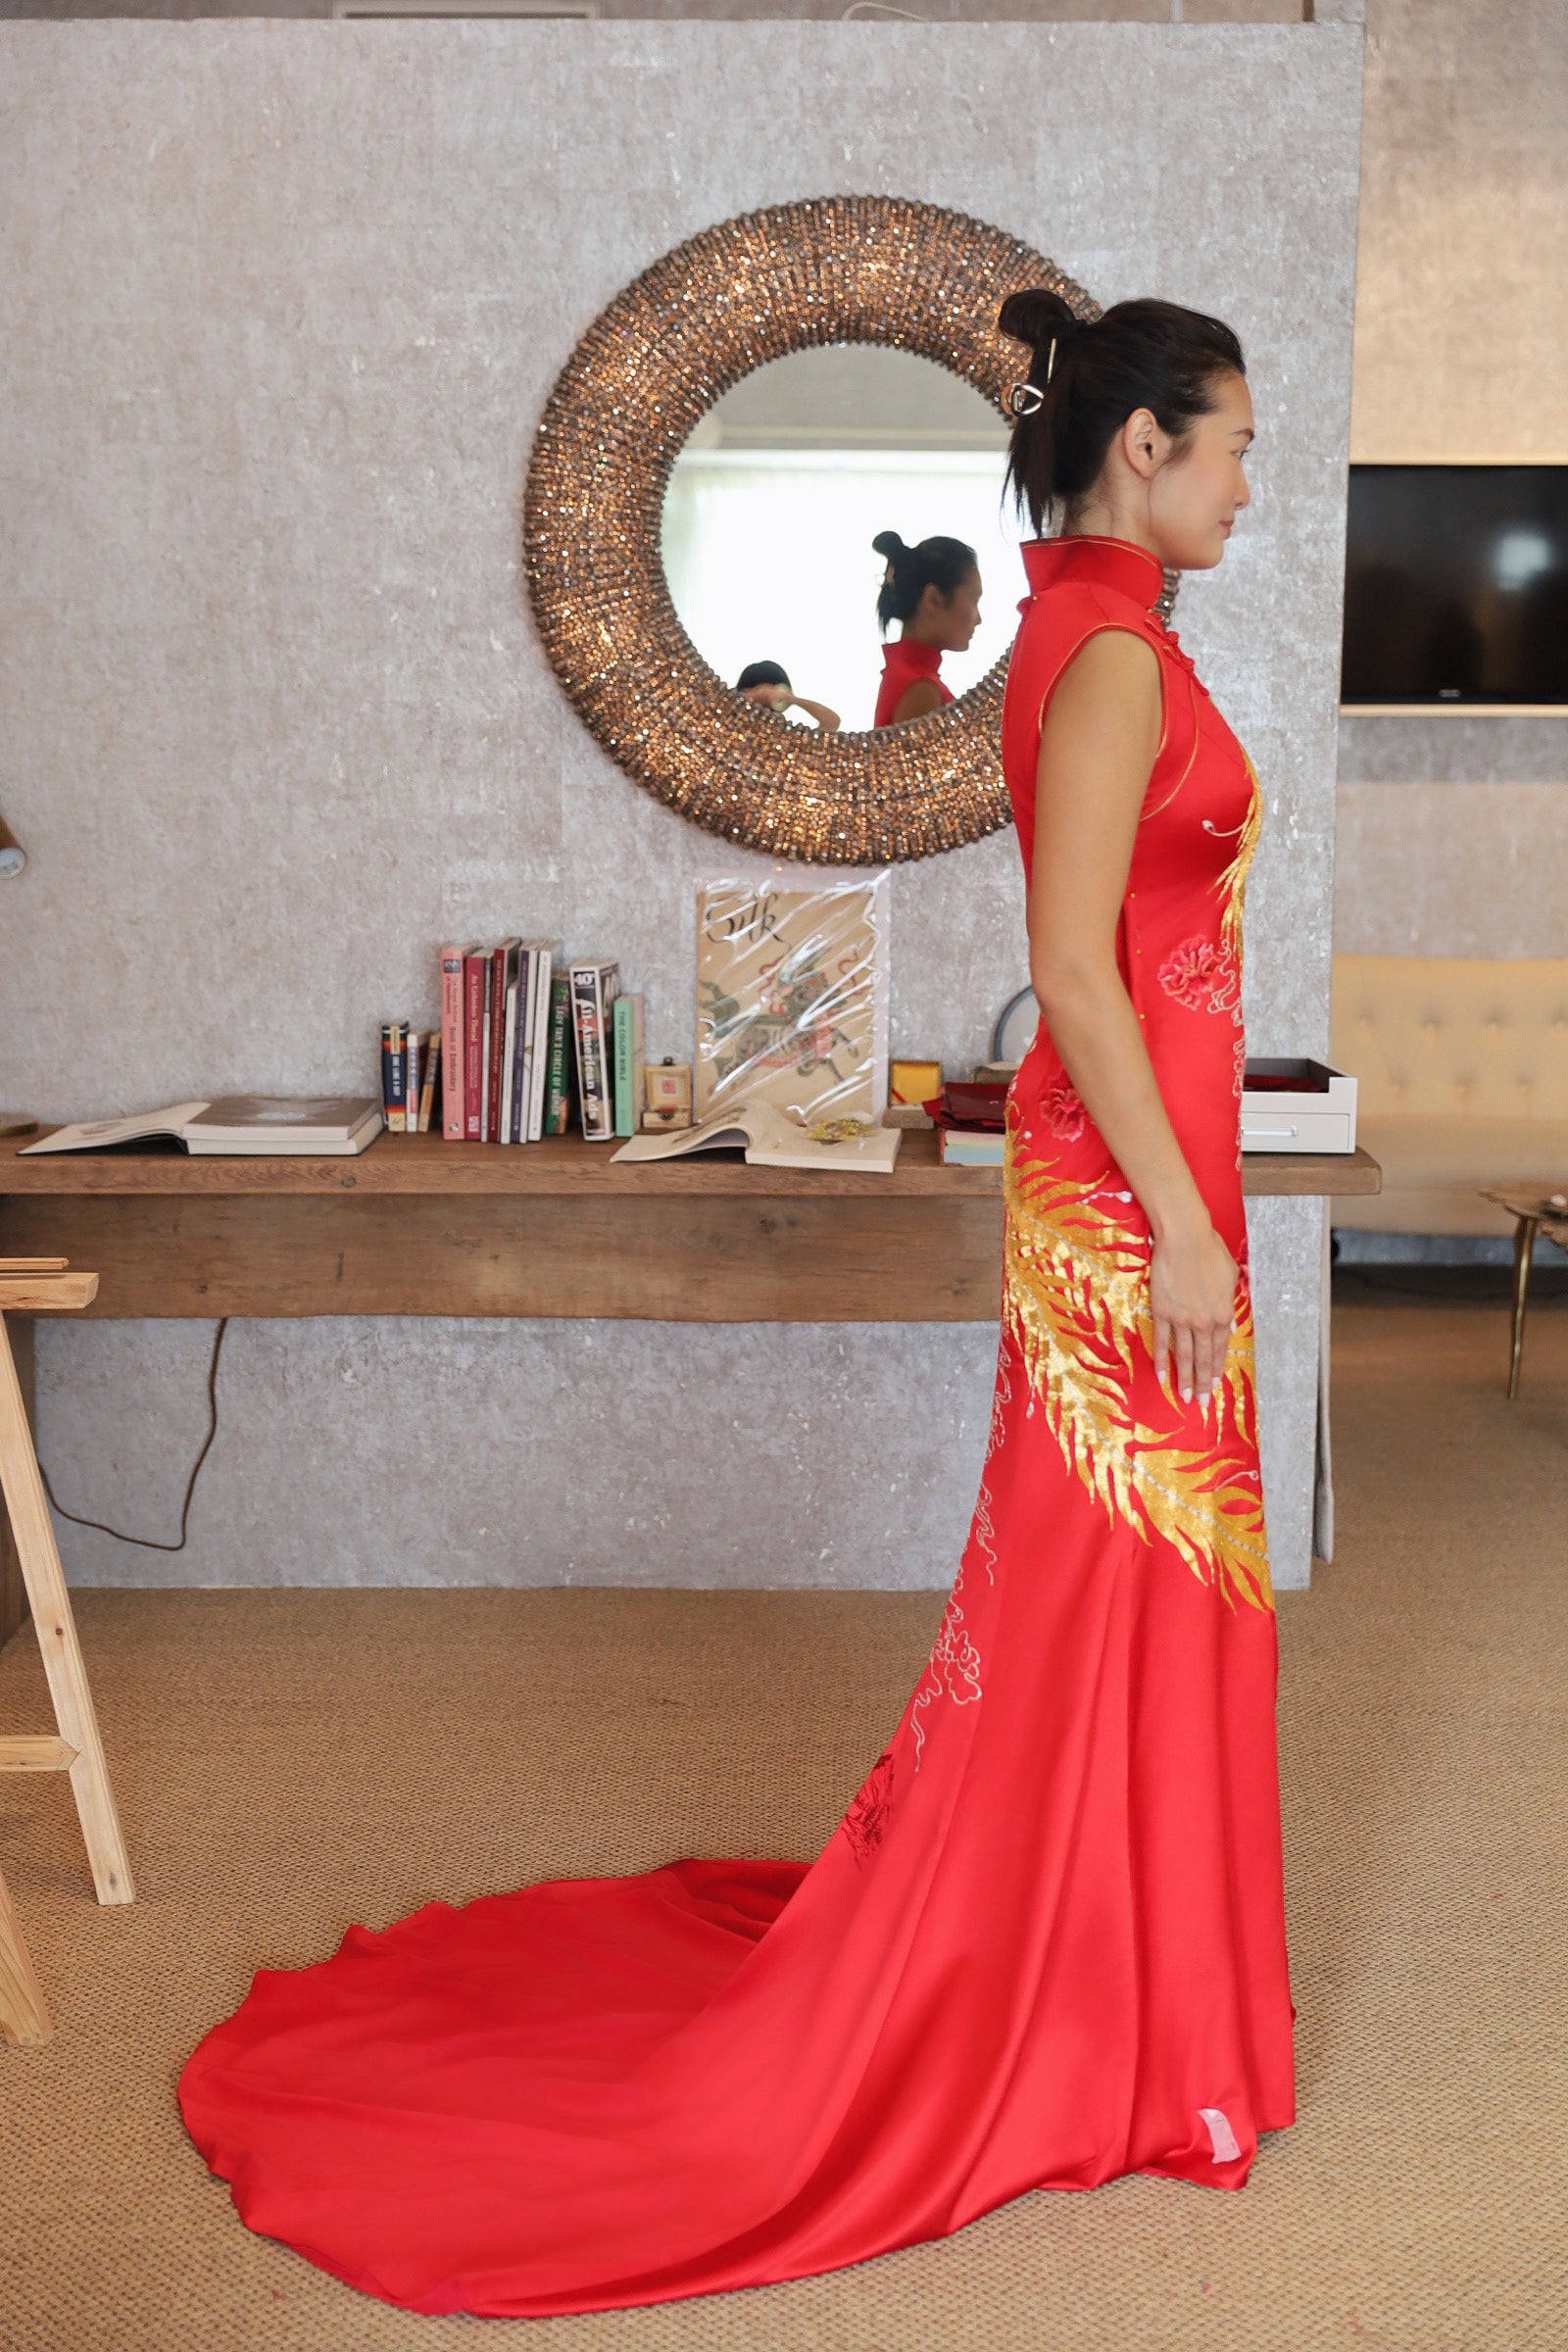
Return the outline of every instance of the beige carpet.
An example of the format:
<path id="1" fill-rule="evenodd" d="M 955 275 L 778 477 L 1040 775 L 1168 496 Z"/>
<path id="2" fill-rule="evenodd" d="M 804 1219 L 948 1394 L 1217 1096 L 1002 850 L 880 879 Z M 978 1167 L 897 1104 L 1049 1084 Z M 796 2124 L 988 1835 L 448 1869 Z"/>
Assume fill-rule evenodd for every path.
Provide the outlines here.
<path id="1" fill-rule="evenodd" d="M 1544 1302 L 1534 1319 L 1524 1400 L 1501 1397 L 1502 1310 L 1381 1301 L 1341 1309 L 1336 1335 L 1341 1555 L 1311 1595 L 1284 1599 L 1283 1756 L 1300 2061 L 1301 2122 L 1270 2142 L 1239 2197 L 1151 2181 L 1023 2200 L 955 2238 L 822 2279 L 645 2313 L 529 2324 L 416 2319 L 371 2303 L 243 2230 L 182 2135 L 172 2097 L 178 2064 L 205 2027 L 238 2001 L 256 1964 L 294 1965 L 326 1953 L 352 1919 L 380 1925 L 433 1894 L 456 1901 L 546 1874 L 639 1868 L 680 1851 L 813 1851 L 897 1717 L 941 1605 L 937 1596 L 664 1594 L 645 1592 L 83 1595 L 82 1630 L 142 1893 L 131 1910 L 95 1908 L 64 1786 L 34 1779 L 0 1782 L 0 1855 L 55 2013 L 57 2040 L 41 2054 L 0 2050 L 0 2346 L 7 2352 L 368 2352 L 527 2342 L 542 2352 L 1236 2352 L 1376 2346 L 1411 2352 L 1552 2352 L 1568 2344 L 1565 2170 L 1565 1572 L 1568 1550 L 1568 1308 Z M 41 1678 L 28 1632 L 0 1657 L 0 1728 L 45 1728 Z"/>

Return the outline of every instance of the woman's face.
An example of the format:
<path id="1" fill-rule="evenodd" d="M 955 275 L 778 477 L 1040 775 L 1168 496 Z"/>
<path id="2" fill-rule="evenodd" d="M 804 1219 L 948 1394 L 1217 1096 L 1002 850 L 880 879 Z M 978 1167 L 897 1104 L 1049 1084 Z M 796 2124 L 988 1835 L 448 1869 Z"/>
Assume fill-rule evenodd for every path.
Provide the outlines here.
<path id="1" fill-rule="evenodd" d="M 927 584 L 907 632 L 945 652 L 961 653 L 968 649 L 979 622 L 983 585 L 980 573 L 974 569 L 947 597 L 933 585 Z"/>
<path id="2" fill-rule="evenodd" d="M 1210 569 L 1221 562 L 1237 514 L 1250 503 L 1250 491 L 1245 475 L 1245 458 L 1254 436 L 1253 411 L 1246 378 L 1229 372 L 1215 384 L 1216 407 L 1198 419 L 1183 442 L 1176 445 L 1148 484 L 1149 521 L 1156 552 L 1168 567 L 1183 570 Z"/>

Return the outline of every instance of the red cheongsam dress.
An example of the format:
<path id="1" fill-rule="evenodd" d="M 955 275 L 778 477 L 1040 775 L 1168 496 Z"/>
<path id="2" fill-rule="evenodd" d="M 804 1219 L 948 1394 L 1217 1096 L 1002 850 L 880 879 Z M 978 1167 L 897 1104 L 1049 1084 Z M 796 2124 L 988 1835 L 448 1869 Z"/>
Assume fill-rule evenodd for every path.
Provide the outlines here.
<path id="1" fill-rule="evenodd" d="M 913 683 L 927 679 L 935 682 L 943 705 L 951 704 L 955 698 L 940 676 L 941 650 L 918 640 L 905 637 L 884 645 L 884 667 L 877 698 L 873 727 L 883 727 L 895 723 L 895 713 L 902 697 Z"/>
<path id="2" fill-rule="evenodd" d="M 379 1934 L 352 1925 L 335 1955 L 302 1971 L 266 1971 L 188 2061 L 178 2090 L 189 2132 L 249 2225 L 367 2292 L 422 2313 L 547 2314 L 644 2304 L 822 2272 L 945 2232 L 1028 2190 L 1084 2189 L 1133 2172 L 1240 2188 L 1264 2131 L 1291 2121 L 1293 2090 L 1274 1735 L 1275 1642 L 1255 1444 L 1251 1328 L 1245 1275 L 1218 1412 L 1174 1403 L 1152 1370 L 1148 1222 L 1043 1032 L 1018 1072 L 1009 1108 L 1004 1302 L 993 1418 L 972 1528 L 931 1655 L 882 1754 L 817 1860 L 678 1860 L 648 1874 L 546 1883 L 454 1907 L 436 1901 Z M 1129 629 L 1156 649 L 1165 721 L 1126 892 L 1117 952 L 1174 1124 L 1220 1234 L 1246 1263 L 1237 1148 L 1241 892 L 1259 801 L 1246 759 L 1152 608 L 1161 578 L 1151 557 L 1120 543 L 1078 539 L 1025 550 L 1032 588 L 1007 686 L 1004 750 L 1027 869 L 1042 715 L 1064 665 L 1097 629 Z M 396 1792 L 383 1792 L 382 1834 L 396 1838 Z"/>

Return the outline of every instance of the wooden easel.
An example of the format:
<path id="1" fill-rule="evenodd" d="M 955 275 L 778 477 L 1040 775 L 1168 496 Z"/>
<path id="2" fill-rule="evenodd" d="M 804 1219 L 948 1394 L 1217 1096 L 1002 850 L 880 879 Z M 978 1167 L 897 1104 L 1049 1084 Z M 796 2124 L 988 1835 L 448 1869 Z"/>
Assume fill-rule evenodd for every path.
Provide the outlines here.
<path id="1" fill-rule="evenodd" d="M 80 1309 L 92 1301 L 99 1284 L 96 1273 L 69 1273 L 65 1258 L 0 1258 L 0 1481 L 24 1587 L 37 1634 L 55 1714 L 56 1736 L 0 1737 L 0 1771 L 66 1771 L 70 1775 L 99 1903 L 118 1904 L 134 1900 L 134 1886 L 113 1793 L 5 1318 L 5 1314 Z M 49 2018 L 3 1883 L 0 1879 L 0 2039 L 35 2046 L 50 2037 Z"/>

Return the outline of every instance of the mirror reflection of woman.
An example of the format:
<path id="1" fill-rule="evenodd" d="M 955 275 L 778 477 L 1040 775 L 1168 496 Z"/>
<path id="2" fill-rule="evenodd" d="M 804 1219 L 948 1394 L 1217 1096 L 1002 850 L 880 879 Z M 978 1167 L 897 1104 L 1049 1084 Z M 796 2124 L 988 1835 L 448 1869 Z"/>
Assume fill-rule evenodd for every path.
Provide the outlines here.
<path id="1" fill-rule="evenodd" d="M 1041 536 L 1023 550 L 1031 593 L 1009 666 L 1001 744 L 1027 882 L 1030 970 L 1044 1017 L 1008 1100 L 1001 1348 L 977 1506 L 933 1648 L 882 1751 L 816 1857 L 694 1858 L 425 1907 L 304 1971 L 268 1970 L 186 2066 L 179 2091 L 193 2138 L 252 2225 L 373 2294 L 419 2311 L 540 2316 L 653 2303 L 818 2274 L 948 2233 L 1030 2190 L 1087 2190 L 1127 2174 L 1240 2190 L 1264 2133 L 1292 2121 L 1293 2073 L 1274 1733 L 1275 1631 L 1264 1537 L 1238 1137 L 1242 900 L 1262 801 L 1249 760 L 1157 612 L 1165 569 L 1212 569 L 1245 507 L 1252 417 L 1240 344 L 1224 324 L 1160 302 L 1123 302 L 1089 326 L 1045 291 L 1010 295 L 1001 324 L 1023 343 L 1010 475 Z M 822 2299 L 659 2330 L 810 2337 Z M 1006 2242 L 1048 2266 L 1073 2234 L 1038 2201 L 1009 2216 Z M 1097 2218 L 1112 2234 L 1129 2210 L 1174 2237 L 1190 2209 L 1150 2197 Z M 695 1486 L 717 1475 L 672 1395 L 672 1442 Z M 795 1698 L 758 1689 L 784 1726 Z"/>
<path id="2" fill-rule="evenodd" d="M 871 543 L 887 566 L 877 601 L 877 616 L 884 635 L 893 624 L 900 623 L 900 636 L 884 647 L 884 665 L 872 726 L 902 724 L 941 709 L 956 698 L 939 675 L 942 654 L 966 652 L 978 625 L 983 585 L 975 550 L 959 540 L 934 535 L 909 548 L 896 531 L 883 531 Z"/>

